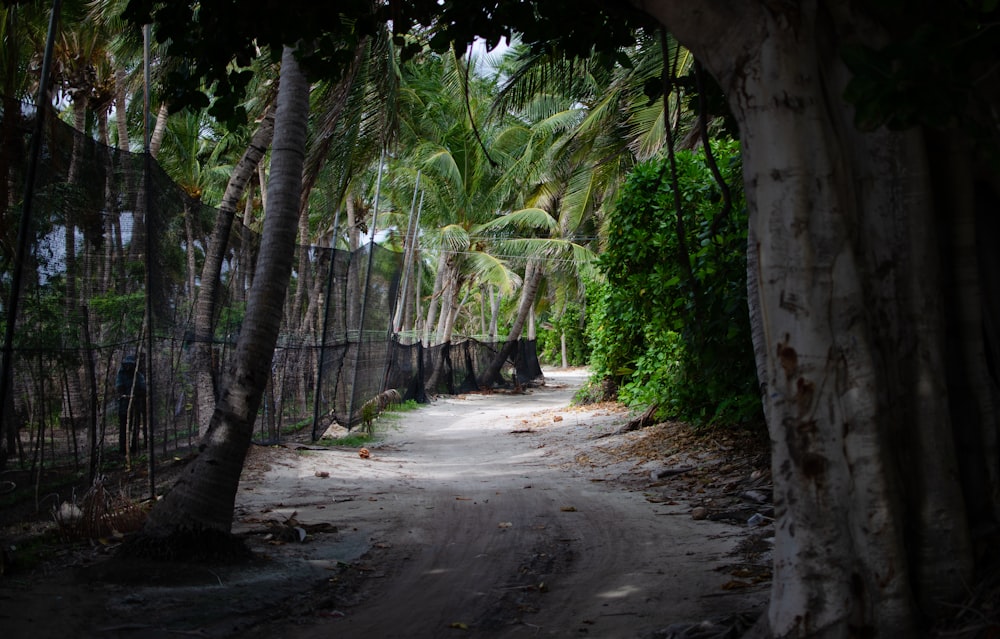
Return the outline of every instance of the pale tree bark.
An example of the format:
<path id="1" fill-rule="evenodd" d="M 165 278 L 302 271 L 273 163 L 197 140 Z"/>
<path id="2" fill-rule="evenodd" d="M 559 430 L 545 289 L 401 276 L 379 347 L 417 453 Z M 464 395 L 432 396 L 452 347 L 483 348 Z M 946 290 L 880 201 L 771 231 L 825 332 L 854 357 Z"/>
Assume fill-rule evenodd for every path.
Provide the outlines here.
<path id="1" fill-rule="evenodd" d="M 469 295 L 468 290 L 461 300 L 457 300 L 457 294 L 462 288 L 466 280 L 466 277 L 459 277 L 450 288 L 451 290 L 449 309 L 447 314 L 442 316 L 444 321 L 441 333 L 441 342 L 448 342 L 452 341 L 458 316 L 464 307 Z"/>
<path id="2" fill-rule="evenodd" d="M 450 252 L 442 252 L 435 284 L 436 291 L 430 303 L 426 327 L 427 335 L 425 342 L 428 346 L 448 344 L 451 340 L 451 332 L 454 326 L 454 318 L 457 311 L 455 300 L 456 290 L 462 285 L 458 267 L 458 256 Z M 438 349 L 438 360 L 433 362 L 431 373 L 425 384 L 426 388 L 436 389 L 445 371 L 444 361 L 449 349 Z M 437 327 L 433 324 L 437 312 Z M 432 339 L 432 327 L 434 331 Z"/>
<path id="3" fill-rule="evenodd" d="M 227 534 L 231 529 L 236 492 L 243 463 L 252 438 L 253 427 L 264 391 L 270 378 L 270 367 L 282 319 L 282 310 L 293 261 L 297 215 L 305 150 L 309 103 L 309 85 L 291 50 L 286 47 L 282 57 L 271 168 L 269 207 L 266 212 L 257 269 L 233 363 L 228 373 L 206 435 L 201 441 L 198 454 L 175 486 L 151 512 L 143 533 L 146 540 L 181 539 L 202 531 Z"/>
<path id="4" fill-rule="evenodd" d="M 225 190 L 208 244 L 200 280 L 200 287 L 195 310 L 194 345 L 191 355 L 195 380 L 196 410 L 196 419 L 199 426 L 199 436 L 205 435 L 216 402 L 215 381 L 218 372 L 213 370 L 212 357 L 213 341 L 222 267 L 227 251 L 237 208 L 263 157 L 271 143 L 274 133 L 274 110 L 269 106 L 265 111 L 248 147 L 235 167 Z"/>
<path id="5" fill-rule="evenodd" d="M 486 313 L 488 285 L 482 282 L 479 286 L 479 300 L 480 322 L 479 330 L 481 335 L 486 335 L 488 327 L 487 322 Z"/>
<path id="6" fill-rule="evenodd" d="M 725 91 L 740 127 L 750 224 L 750 303 L 772 450 L 776 520 L 772 597 L 756 634 L 777 637 L 919 636 L 923 615 L 962 596 L 973 569 L 969 525 L 953 440 L 953 378 L 975 374 L 950 365 L 946 355 L 949 327 L 959 328 L 941 293 L 953 268 L 938 238 L 925 141 L 920 131 L 859 133 L 853 126 L 853 110 L 841 100 L 849 74 L 839 58 L 839 47 L 854 40 L 876 45 L 882 36 L 850 2 L 836 0 L 781 4 L 648 0 L 634 3 L 658 18 L 706 64 Z M 997 432 L 992 407 L 980 409 L 981 437 Z"/>
<path id="7" fill-rule="evenodd" d="M 445 274 L 447 267 L 447 253 L 443 252 L 439 256 L 437 269 L 431 296 L 428 302 L 428 307 L 425 325 L 425 330 L 424 345 L 429 346 L 434 345 L 433 334 L 436 325 L 438 309 L 443 289 Z"/>
<path id="8" fill-rule="evenodd" d="M 150 135 L 150 143 L 149 150 L 151 157 L 156 158 L 166 133 L 167 129 L 167 122 L 169 115 L 169 109 L 167 103 L 163 102 L 158 110 L 153 130 Z"/>
<path id="9" fill-rule="evenodd" d="M 460 275 L 459 268 L 459 257 L 452 253 L 446 260 L 446 267 L 442 284 L 441 306 L 436 331 L 436 343 L 448 343 L 451 339 L 451 329 L 453 325 L 453 319 L 456 308 L 458 291 L 461 287 L 463 280 Z"/>
<path id="10" fill-rule="evenodd" d="M 115 90 L 116 126 L 118 141 L 117 148 L 121 151 L 129 151 L 129 136 L 127 119 L 126 115 L 127 111 L 127 96 L 126 92 L 127 78 L 127 73 L 125 69 L 119 66 L 115 69 Z"/>

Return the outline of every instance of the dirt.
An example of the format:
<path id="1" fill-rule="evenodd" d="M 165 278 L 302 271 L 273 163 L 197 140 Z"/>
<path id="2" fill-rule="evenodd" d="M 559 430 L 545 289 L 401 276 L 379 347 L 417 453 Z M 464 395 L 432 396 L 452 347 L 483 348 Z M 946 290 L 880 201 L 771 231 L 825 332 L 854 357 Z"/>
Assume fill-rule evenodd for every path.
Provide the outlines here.
<path id="1" fill-rule="evenodd" d="M 617 433 L 632 415 L 616 404 L 570 407 L 573 392 L 585 381 L 585 371 L 548 370 L 545 385 L 519 393 L 472 394 L 446 398 L 380 422 L 381 435 L 364 458 L 357 449 L 298 445 L 252 449 L 238 492 L 234 532 L 245 537 L 257 558 L 239 564 L 123 564 L 113 558 L 116 541 L 70 545 L 29 570 L 14 571 L 0 579 L 0 626 L 4 637 L 96 637 L 149 638 L 182 636 L 264 638 L 355 637 L 425 639 L 454 636 L 651 638 L 710 636 L 750 624 L 767 602 L 770 575 L 769 474 L 764 442 L 736 432 L 695 435 L 686 425 L 666 423 L 624 434 Z M 747 525 L 754 514 L 761 524 Z"/>

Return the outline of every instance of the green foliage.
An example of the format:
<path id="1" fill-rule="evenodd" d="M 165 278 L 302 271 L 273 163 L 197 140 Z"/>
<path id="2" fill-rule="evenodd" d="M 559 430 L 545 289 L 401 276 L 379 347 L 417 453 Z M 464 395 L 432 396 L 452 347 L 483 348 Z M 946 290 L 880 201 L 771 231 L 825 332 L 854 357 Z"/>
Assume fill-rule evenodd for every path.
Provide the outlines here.
<path id="1" fill-rule="evenodd" d="M 568 304 L 560 316 L 543 321 L 541 330 L 537 332 L 537 351 L 540 362 L 544 364 L 557 365 L 562 365 L 562 334 L 566 335 L 567 361 L 568 366 L 581 366 L 587 364 L 590 354 L 590 347 L 585 331 L 585 326 L 582 320 L 583 310 L 579 304 Z"/>
<path id="2" fill-rule="evenodd" d="M 372 435 L 365 432 L 353 432 L 338 438 L 322 438 L 317 444 L 325 446 L 338 446 L 356 448 L 360 448 L 369 445 L 375 439 Z"/>
<path id="3" fill-rule="evenodd" d="M 91 309 L 100 321 L 108 324 L 120 326 L 125 335 L 138 335 L 142 329 L 143 314 L 145 307 L 145 297 L 142 291 L 128 294 L 120 295 L 113 293 L 95 295 L 90 300 L 89 304 Z"/>
<path id="4" fill-rule="evenodd" d="M 597 378 L 611 380 L 619 390 L 619 399 L 631 405 L 660 404 L 662 415 L 702 424 L 733 423 L 759 419 L 760 414 L 746 300 L 746 212 L 741 189 L 733 189 L 733 208 L 725 218 L 718 218 L 722 196 L 701 152 L 676 154 L 687 247 L 694 281 L 687 281 L 678 242 L 673 190 L 666 158 L 637 166 L 623 188 L 615 211 L 611 215 L 609 240 L 598 265 L 606 278 L 590 298 L 596 301 L 589 317 L 588 333 L 594 350 L 590 363 Z M 729 140 L 715 143 L 712 148 L 724 177 L 729 185 L 740 185 L 740 165 L 737 142 Z"/>
<path id="5" fill-rule="evenodd" d="M 233 337 L 239 333 L 246 311 L 246 302 L 239 302 L 222 308 L 216 331 L 220 339 L 225 339 Z"/>
<path id="6" fill-rule="evenodd" d="M 405 61 L 421 51 L 423 43 L 403 37 L 409 31 L 420 35 L 435 51 L 444 52 L 454 42 L 460 51 L 477 36 L 494 44 L 518 31 L 523 42 L 570 57 L 585 57 L 593 53 L 614 59 L 619 49 L 633 43 L 635 27 L 655 24 L 650 17 L 627 3 L 608 3 L 601 0 L 553 0 L 531 3 L 509 0 L 488 3 L 411 0 L 407 2 L 372 3 L 368 0 L 344 0 L 334 3 L 288 0 L 278 12 L 265 0 L 242 0 L 235 15 L 232 0 L 129 0 L 121 18 L 137 28 L 155 23 L 154 37 L 166 48 L 168 56 L 163 73 L 164 92 L 174 110 L 208 108 L 212 115 L 234 127 L 247 121 L 241 102 L 250 83 L 252 62 L 263 53 L 277 60 L 283 45 L 296 45 L 300 63 L 310 79 L 338 79 L 351 62 L 354 46 L 364 38 L 378 34 L 380 25 L 392 25 L 394 43 Z M 269 16 L 265 19 L 235 19 L 241 16 Z M 435 25 L 429 33 L 420 25 Z"/>

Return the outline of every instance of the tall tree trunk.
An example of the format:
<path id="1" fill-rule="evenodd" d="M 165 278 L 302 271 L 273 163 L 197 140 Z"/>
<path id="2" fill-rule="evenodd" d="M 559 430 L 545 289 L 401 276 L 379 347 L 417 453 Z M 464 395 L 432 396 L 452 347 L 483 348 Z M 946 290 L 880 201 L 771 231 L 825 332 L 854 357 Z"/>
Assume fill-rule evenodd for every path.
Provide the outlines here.
<path id="1" fill-rule="evenodd" d="M 192 217 L 196 213 L 195 209 L 200 205 L 185 201 L 183 216 L 184 220 L 186 269 L 188 277 L 186 284 L 187 290 L 186 295 L 192 298 L 195 296 L 196 292 L 195 274 L 196 270 L 196 251 Z"/>
<path id="2" fill-rule="evenodd" d="M 232 227 L 237 207 L 256 171 L 274 135 L 274 109 L 268 106 L 248 146 L 233 171 L 219 207 L 212 233 L 209 240 L 200 279 L 200 289 L 196 304 L 192 366 L 195 378 L 196 408 L 196 419 L 199 425 L 199 435 L 203 436 L 207 431 L 209 418 L 212 414 L 216 399 L 215 384 L 216 373 L 213 369 L 212 360 L 213 341 L 222 267 L 228 250 Z"/>
<path id="3" fill-rule="evenodd" d="M 311 240 L 309 229 L 309 199 L 335 137 L 328 135 L 314 143 L 304 179 L 299 214 L 299 244 L 303 247 L 310 246 Z M 351 64 L 338 81 L 328 99 L 326 120 L 336 122 L 347 105 L 356 79 L 368 52 L 370 39 L 365 37 L 355 47 Z M 298 328 L 301 322 L 305 322 L 305 314 L 303 297 L 311 286 L 305 274 L 313 272 L 309 269 L 309 252 L 303 249 L 299 255 L 299 277 L 290 314 L 292 321 L 290 328 Z"/>
<path id="4" fill-rule="evenodd" d="M 425 326 L 425 333 L 424 342 L 426 346 L 432 346 L 435 342 L 433 332 L 435 330 L 438 310 L 443 289 L 447 268 L 447 253 L 442 251 L 439 257 L 432 293 L 429 301 Z"/>
<path id="5" fill-rule="evenodd" d="M 67 207 L 64 214 L 65 280 L 65 311 L 69 329 L 76 332 L 76 337 L 81 347 L 86 347 L 86 340 L 80 339 L 83 329 L 80 302 L 81 298 L 79 288 L 80 268 L 76 248 L 76 228 L 75 217 L 79 212 Z M 68 363 L 65 378 L 66 388 L 63 397 L 62 417 L 64 424 L 75 429 L 76 422 L 88 414 L 81 378 L 83 371 L 82 366 L 74 366 Z M 67 172 L 67 183 L 74 189 L 79 178 L 84 142 L 84 131 L 86 120 L 86 103 L 82 97 L 73 101 L 74 134 L 70 160 Z"/>
<path id="6" fill-rule="evenodd" d="M 489 324 L 488 335 L 492 341 L 496 341 L 498 337 L 498 326 L 500 306 L 502 302 L 502 294 L 494 287 L 490 287 L 490 307 L 491 315 Z"/>
<path id="7" fill-rule="evenodd" d="M 117 148 L 121 151 L 129 151 L 129 144 L 130 140 L 129 136 L 127 119 L 126 115 L 127 111 L 127 95 L 126 91 L 127 73 L 125 69 L 121 67 L 117 67 L 115 71 L 115 102 L 116 116 L 115 121 L 117 133 Z"/>
<path id="8" fill-rule="evenodd" d="M 938 242 L 925 141 L 919 131 L 859 133 L 853 125 L 853 110 L 840 99 L 849 76 L 838 52 L 847 43 L 879 44 L 884 35 L 859 14 L 860 5 L 838 0 L 817 0 L 793 4 L 704 2 L 695 7 L 677 0 L 651 0 L 634 3 L 656 16 L 707 65 L 725 91 L 740 127 L 751 236 L 751 314 L 756 319 L 766 416 L 771 439 L 776 521 L 772 598 L 758 629 L 760 635 L 779 637 L 919 637 L 921 615 L 963 595 L 972 567 L 969 525 L 955 452 L 950 379 L 969 374 L 947 365 L 948 332 L 960 330 L 941 294 L 952 267 Z M 986 431 L 997 432 L 991 416 L 980 415 Z"/>
<path id="9" fill-rule="evenodd" d="M 530 316 L 544 271 L 540 264 L 532 260 L 527 263 L 517 314 L 504 344 L 494 356 L 490 363 L 479 376 L 477 383 L 480 388 L 489 388 L 499 381 L 500 373 L 505 362 L 513 356 L 523 330 Z"/>
<path id="10" fill-rule="evenodd" d="M 229 371 L 207 433 L 200 443 L 198 455 L 185 474 L 151 512 L 143 532 L 146 537 L 162 538 L 206 531 L 228 533 L 231 529 L 236 492 L 244 459 L 252 438 L 253 426 L 270 374 L 271 363 L 282 319 L 282 309 L 292 267 L 297 217 L 306 142 L 309 105 L 309 85 L 290 48 L 285 48 L 282 58 L 271 168 L 269 207 L 266 212 L 257 269 L 233 364 Z"/>
<path id="11" fill-rule="evenodd" d="M 456 255 L 451 254 L 446 261 L 446 267 L 442 284 L 441 305 L 436 332 L 436 342 L 445 343 L 450 341 L 451 335 L 448 329 L 457 298 L 457 294 L 462 282 L 459 274 Z"/>
<path id="12" fill-rule="evenodd" d="M 152 133 L 150 135 L 150 144 L 149 151 L 152 158 L 157 158 L 159 150 L 161 146 L 167 130 L 167 122 L 169 115 L 169 109 L 167 103 L 165 102 L 160 105 Z"/>

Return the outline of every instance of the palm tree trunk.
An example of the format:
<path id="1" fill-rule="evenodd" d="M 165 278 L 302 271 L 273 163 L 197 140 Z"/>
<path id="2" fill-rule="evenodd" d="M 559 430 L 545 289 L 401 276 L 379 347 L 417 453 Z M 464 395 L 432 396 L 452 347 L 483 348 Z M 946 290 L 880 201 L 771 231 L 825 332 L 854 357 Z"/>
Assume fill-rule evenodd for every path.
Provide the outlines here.
<path id="1" fill-rule="evenodd" d="M 529 261 L 527 266 L 518 309 L 517 315 L 504 344 L 478 378 L 477 383 L 480 388 L 489 388 L 499 381 L 500 373 L 504 364 L 513 356 L 522 332 L 531 312 L 544 272 L 540 265 L 534 261 Z"/>
<path id="2" fill-rule="evenodd" d="M 309 198 L 318 178 L 333 141 L 333 136 L 327 136 L 314 144 L 307 170 L 303 180 L 303 187 L 300 205 L 299 230 L 299 244 L 304 247 L 312 243 L 309 231 Z M 351 96 L 355 81 L 366 57 L 370 39 L 365 37 L 355 47 L 351 65 L 343 74 L 324 104 L 326 121 L 336 122 L 346 107 Z M 302 250 L 299 256 L 299 278 L 289 316 L 292 322 L 290 329 L 297 328 L 306 318 L 304 296 L 311 287 L 306 274 L 314 272 L 309 269 L 309 251 Z M 324 277 L 318 277 L 318 281 L 324 281 Z"/>
<path id="3" fill-rule="evenodd" d="M 127 74 L 125 69 L 119 66 L 115 71 L 115 92 L 116 126 L 118 138 L 117 148 L 122 151 L 129 151 L 129 138 L 128 125 L 126 116 L 127 110 L 127 96 L 126 92 Z"/>
<path id="4" fill-rule="evenodd" d="M 208 421 L 215 404 L 215 372 L 212 366 L 213 341 L 222 267 L 228 247 L 236 209 L 274 135 L 275 116 L 273 108 L 267 107 L 248 147 L 234 169 L 221 202 L 213 230 L 208 243 L 200 281 L 200 289 L 196 305 L 194 335 L 195 344 L 192 350 L 192 367 L 195 377 L 196 415 L 200 437 L 207 433 Z"/>
<path id="5" fill-rule="evenodd" d="M 447 268 L 447 262 L 446 255 L 443 251 L 439 257 L 435 280 L 430 299 L 428 303 L 427 317 L 425 324 L 425 335 L 424 342 L 426 346 L 431 346 L 434 342 L 432 341 L 433 331 L 436 323 L 438 308 L 443 288 L 444 280 Z"/>
<path id="6" fill-rule="evenodd" d="M 66 270 L 65 291 L 65 314 L 71 330 L 82 331 L 82 323 L 80 319 L 80 297 L 78 285 L 79 267 L 76 251 L 76 227 L 72 211 L 67 210 L 64 221 L 65 265 Z M 67 366 L 66 379 L 66 387 L 63 397 L 62 417 L 65 424 L 75 429 L 75 422 L 87 413 L 81 378 L 82 370 L 76 367 Z M 86 104 L 82 98 L 73 102 L 73 111 L 75 132 L 67 176 L 67 183 L 73 187 L 79 178 L 86 113 Z M 81 339 L 79 343 L 83 345 L 85 341 Z"/>
<path id="7" fill-rule="evenodd" d="M 167 120 L 169 116 L 169 111 L 167 103 L 162 103 L 159 108 L 153 131 L 150 136 L 150 145 L 149 150 L 151 157 L 155 159 L 161 146 L 167 130 Z"/>
<path id="8" fill-rule="evenodd" d="M 491 313 L 488 332 L 489 337 L 492 341 L 496 341 L 498 336 L 498 326 L 500 306 L 502 302 L 502 294 L 494 287 L 490 287 L 490 311 Z"/>
<path id="9" fill-rule="evenodd" d="M 276 142 L 272 157 L 269 206 L 266 213 L 257 270 L 235 356 L 207 432 L 200 445 L 199 454 L 185 474 L 151 513 L 143 532 L 147 539 L 179 538 L 202 531 L 228 534 L 231 529 L 236 492 L 245 456 L 251 441 L 254 422 L 270 377 L 270 368 L 282 319 L 282 309 L 293 264 L 297 216 L 306 143 L 309 106 L 309 85 L 290 48 L 283 51 L 274 136 Z"/>

